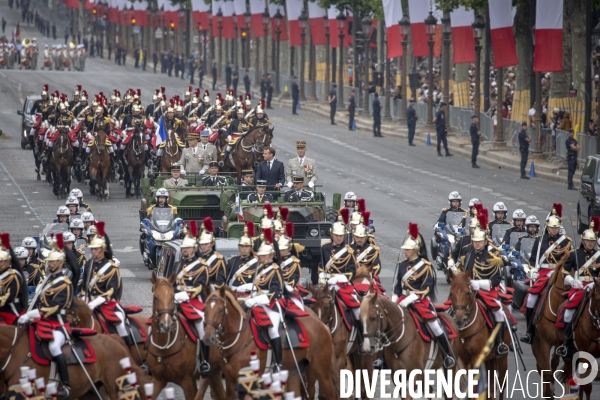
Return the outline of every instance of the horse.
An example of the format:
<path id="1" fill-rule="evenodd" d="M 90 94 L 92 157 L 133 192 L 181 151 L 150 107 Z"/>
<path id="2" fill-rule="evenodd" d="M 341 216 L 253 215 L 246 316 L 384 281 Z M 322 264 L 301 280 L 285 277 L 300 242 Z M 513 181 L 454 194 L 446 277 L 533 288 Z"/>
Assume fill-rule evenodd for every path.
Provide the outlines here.
<path id="1" fill-rule="evenodd" d="M 158 278 L 153 270 L 151 281 L 153 285 L 153 300 L 152 323 L 147 342 L 147 362 L 150 372 L 153 377 L 155 399 L 168 382 L 172 382 L 182 387 L 186 399 L 193 399 L 197 392 L 195 380 L 200 374 L 196 371 L 197 361 L 197 346 L 187 333 L 177 315 L 177 309 L 174 298 L 175 291 L 173 287 L 176 277 L 175 273 L 169 278 Z M 211 396 L 220 399 L 225 398 L 218 361 L 218 352 L 215 345 L 210 350 L 209 362 L 212 367 L 208 377 L 211 389 Z"/>
<path id="2" fill-rule="evenodd" d="M 125 177 L 126 199 L 134 196 L 138 199 L 141 195 L 140 185 L 145 169 L 145 161 L 146 153 L 144 149 L 144 134 L 143 130 L 140 126 L 136 126 L 134 129 L 133 135 L 126 147 L 123 157 L 126 163 Z M 135 193 L 133 190 L 135 186 Z"/>
<path id="3" fill-rule="evenodd" d="M 230 157 L 224 160 L 221 154 L 226 145 L 220 135 L 218 141 L 218 161 L 224 161 L 224 172 L 236 171 L 238 185 L 241 181 L 241 175 L 243 170 L 253 169 L 259 162 L 263 160 L 263 152 L 264 148 L 269 147 L 273 138 L 274 127 L 270 128 L 266 126 L 252 128 L 245 135 L 238 139 L 237 144 L 231 149 Z"/>
<path id="4" fill-rule="evenodd" d="M 71 178 L 71 170 L 73 163 L 73 152 L 68 135 L 68 129 L 60 127 L 58 136 L 53 147 L 49 162 L 50 163 L 53 186 L 53 192 L 57 199 L 66 198 L 70 192 Z"/>
<path id="5" fill-rule="evenodd" d="M 441 351 L 435 351 L 435 358 L 431 359 L 431 346 L 437 345 L 434 338 L 428 343 L 421 338 L 418 327 L 413 318 L 409 315 L 409 311 L 381 295 L 374 293 L 369 293 L 362 299 L 360 309 L 360 317 L 363 323 L 364 335 L 363 348 L 368 349 L 372 354 L 383 348 L 384 360 L 393 373 L 399 370 L 434 370 L 443 367 L 443 356 Z M 454 354 L 458 354 L 460 347 L 460 342 L 456 339 L 449 339 L 450 345 Z M 457 371 L 462 368 L 462 361 L 458 359 L 453 370 L 453 377 Z M 444 313 L 452 326 L 456 331 L 456 323 Z M 412 399 L 409 395 L 406 399 Z"/>
<path id="6" fill-rule="evenodd" d="M 260 364 L 263 371 L 267 368 L 267 351 L 262 351 L 256 344 L 250 322 L 251 315 L 242 309 L 233 291 L 227 285 L 212 292 L 206 300 L 205 317 L 205 331 L 204 342 L 208 345 L 218 344 L 221 368 L 226 378 L 227 398 L 233 399 L 235 395 L 234 388 L 238 378 L 238 373 L 240 369 L 249 365 L 251 351 L 254 350 L 260 359 Z M 307 310 L 309 315 L 301 318 L 310 342 L 310 347 L 306 348 L 294 349 L 295 358 L 287 348 L 283 350 L 283 368 L 289 371 L 289 378 L 285 389 L 313 400 L 315 392 L 314 383 L 319 382 L 319 399 L 331 399 L 335 396 L 331 375 L 332 371 L 333 349 L 331 336 L 327 328 L 312 311 Z M 301 387 L 301 374 L 306 377 L 302 382 L 306 382 L 307 386 L 306 391 Z M 195 400 L 201 400 L 200 392 Z M 311 352 L 311 348 L 318 349 Z"/>
<path id="7" fill-rule="evenodd" d="M 180 159 L 182 152 L 179 143 L 182 143 L 175 134 L 172 130 L 169 130 L 168 136 L 162 151 L 161 160 L 159 167 L 159 172 L 170 172 L 172 164 Z"/>
<path id="8" fill-rule="evenodd" d="M 40 134 L 40 130 L 46 131 L 48 128 L 43 127 L 41 122 L 42 114 L 37 114 L 35 124 L 40 124 L 35 130 L 34 135 L 30 143 L 32 143 L 32 150 L 34 158 L 35 166 L 35 171 L 37 176 L 37 180 L 40 181 L 41 179 L 41 173 L 45 167 L 42 164 L 42 155 L 44 154 L 46 147 L 45 143 Z"/>
<path id="9" fill-rule="evenodd" d="M 85 365 L 85 372 L 80 365 L 68 365 L 68 370 L 71 386 L 71 398 L 83 398 L 90 390 L 94 390 L 88 375 L 96 386 L 100 385 L 110 399 L 115 400 L 119 398 L 115 385 L 115 379 L 125 374 L 118 361 L 129 356 L 125 347 L 109 335 L 97 335 L 85 337 L 93 349 L 97 362 Z M 30 347 L 30 332 L 29 325 L 12 326 L 8 325 L 0 325 L 0 363 L 4 366 L 0 373 L 0 381 L 8 387 L 19 383 L 20 373 L 20 368 L 25 366 L 37 370 L 37 377 L 44 377 L 47 383 L 51 378 L 51 365 L 45 366 L 36 363 L 32 357 Z M 144 383 L 150 382 L 145 373 L 137 366 L 132 364 L 131 369 L 137 375 L 139 390 L 143 391 Z"/>
<path id="10" fill-rule="evenodd" d="M 454 318 L 457 324 L 459 337 L 462 344 L 461 349 L 458 355 L 467 369 L 473 368 L 472 364 L 482 352 L 491 333 L 491 330 L 486 328 L 487 323 L 485 317 L 481 312 L 475 294 L 471 288 L 469 276 L 463 273 L 454 273 L 449 269 L 449 277 L 451 281 L 450 292 L 450 297 Z M 493 349 L 487 356 L 484 361 L 488 371 L 497 371 L 500 382 L 504 381 L 508 367 L 508 355 L 496 356 L 495 351 Z M 509 343 L 511 338 L 507 328 L 504 332 L 504 342 Z M 504 393 L 500 392 L 500 399 L 502 399 Z"/>
<path id="11" fill-rule="evenodd" d="M 90 194 L 96 195 L 98 201 L 105 201 L 110 196 L 109 189 L 109 185 L 108 181 L 110 177 L 111 169 L 111 162 L 109 153 L 106 145 L 107 135 L 104 130 L 98 130 L 95 135 L 93 144 L 89 155 L 90 159 L 89 175 L 90 179 Z"/>

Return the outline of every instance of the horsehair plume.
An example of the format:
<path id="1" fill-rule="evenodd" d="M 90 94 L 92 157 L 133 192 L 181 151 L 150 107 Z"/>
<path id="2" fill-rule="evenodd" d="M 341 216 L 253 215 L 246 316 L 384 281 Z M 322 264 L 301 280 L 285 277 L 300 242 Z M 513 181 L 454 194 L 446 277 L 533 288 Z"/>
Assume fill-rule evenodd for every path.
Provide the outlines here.
<path id="1" fill-rule="evenodd" d="M 362 212 L 363 224 L 367 226 L 370 224 L 370 212 L 368 211 Z"/>
<path id="2" fill-rule="evenodd" d="M 365 212 L 366 210 L 366 202 L 364 198 L 359 198 L 361 199 L 357 199 L 357 203 L 359 211 L 361 214 Z"/>
<path id="3" fill-rule="evenodd" d="M 293 222 L 289 221 L 291 222 L 286 222 L 285 226 L 286 234 L 287 237 L 292 238 L 294 234 L 294 226 Z"/>
<path id="4" fill-rule="evenodd" d="M 252 95 L 250 94 L 252 93 L 246 93 L 246 98 L 247 100 L 251 100 Z"/>
<path id="5" fill-rule="evenodd" d="M 478 215 L 478 219 L 480 224 L 481 230 L 485 231 L 486 229 L 487 231 L 488 217 L 485 213 L 481 215 Z M 487 209 L 484 210 L 487 211 Z"/>
<path id="6" fill-rule="evenodd" d="M 105 222 L 101 221 L 98 221 L 96 225 L 98 236 L 103 237 L 105 236 Z"/>
<path id="7" fill-rule="evenodd" d="M 264 206 L 264 208 L 267 212 L 267 216 L 269 219 L 273 219 L 274 217 L 274 212 L 271 204 L 270 203 L 266 203 Z"/>
<path id="8" fill-rule="evenodd" d="M 483 209 L 483 205 L 480 203 L 475 203 L 474 205 L 474 209 L 476 210 L 478 214 L 481 214 Z"/>
<path id="9" fill-rule="evenodd" d="M 139 87 L 137 90 L 137 95 L 140 96 L 141 96 L 141 90 Z"/>
<path id="10" fill-rule="evenodd" d="M 263 227 L 262 232 L 264 236 L 264 240 L 269 244 L 272 244 L 273 242 L 273 232 L 272 228 L 264 228 Z"/>
<path id="11" fill-rule="evenodd" d="M 241 95 L 239 95 L 239 101 L 241 102 L 245 101 L 243 99 L 243 96 Z"/>
<path id="12" fill-rule="evenodd" d="M 214 227 L 212 219 L 209 217 L 207 217 L 202 219 L 205 231 L 210 232 L 210 233 L 214 232 Z"/>
<path id="13" fill-rule="evenodd" d="M 187 91 L 191 93 L 193 89 L 193 87 L 192 86 L 188 86 L 188 90 Z"/>
<path id="14" fill-rule="evenodd" d="M 190 226 L 190 236 L 194 238 L 196 238 L 198 234 L 198 230 L 197 223 L 195 220 L 191 220 L 189 224 Z"/>
<path id="15" fill-rule="evenodd" d="M 0 235 L 0 239 L 3 247 L 8 250 L 11 248 L 10 245 L 10 235 L 9 233 L 5 233 Z"/>
<path id="16" fill-rule="evenodd" d="M 348 225 L 349 221 L 349 209 L 344 207 L 340 209 L 339 213 L 341 216 L 344 224 L 347 225 Z"/>
<path id="17" fill-rule="evenodd" d="M 253 237 L 255 236 L 255 226 L 253 222 L 251 221 L 247 221 L 246 224 L 247 229 L 248 233 L 248 237 L 252 238 Z"/>
<path id="18" fill-rule="evenodd" d="M 593 231 L 596 232 L 600 231 L 600 216 L 594 216 L 591 218 L 590 227 L 593 228 Z"/>
<path id="19" fill-rule="evenodd" d="M 64 248 L 64 240 L 63 233 L 58 233 L 56 236 L 56 245 L 58 249 L 62 251 Z"/>
<path id="20" fill-rule="evenodd" d="M 416 223 L 409 223 L 408 232 L 411 237 L 415 240 L 417 240 L 419 237 L 419 231 L 418 224 Z"/>
<path id="21" fill-rule="evenodd" d="M 78 84 L 79 85 L 76 85 L 77 90 L 80 91 L 82 90 L 82 85 Z"/>
<path id="22" fill-rule="evenodd" d="M 210 96 L 209 91 L 207 90 L 205 90 L 204 95 L 206 96 Z"/>
<path id="23" fill-rule="evenodd" d="M 260 102 L 261 108 L 264 110 L 266 106 L 266 104 L 264 99 L 261 99 Z"/>
<path id="24" fill-rule="evenodd" d="M 48 84 L 44 84 L 43 87 L 44 91 L 48 92 L 47 91 L 49 90 L 49 86 Z"/>
<path id="25" fill-rule="evenodd" d="M 562 204 L 560 203 L 555 203 L 553 204 L 553 208 L 556 212 L 556 215 L 560 218 L 562 218 Z"/>
<path id="26" fill-rule="evenodd" d="M 483 215 L 487 218 L 485 219 L 489 219 L 489 210 L 486 208 L 482 208 L 481 211 L 481 215 Z"/>
<path id="27" fill-rule="evenodd" d="M 280 215 L 282 220 L 286 222 L 289 216 L 289 208 L 285 207 L 280 207 L 279 210 Z"/>

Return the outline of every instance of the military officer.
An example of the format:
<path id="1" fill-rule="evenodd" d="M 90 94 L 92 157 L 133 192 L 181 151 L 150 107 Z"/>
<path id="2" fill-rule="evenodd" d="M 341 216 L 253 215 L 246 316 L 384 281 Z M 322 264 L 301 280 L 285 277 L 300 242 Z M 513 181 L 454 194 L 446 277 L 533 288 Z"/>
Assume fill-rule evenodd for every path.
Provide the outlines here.
<path id="1" fill-rule="evenodd" d="M 34 115 L 41 113 L 42 115 L 42 121 L 47 120 L 49 114 L 48 114 L 50 103 L 48 97 L 48 85 L 45 83 L 41 92 L 41 99 L 35 100 L 31 110 L 31 114 Z"/>
<path id="2" fill-rule="evenodd" d="M 80 270 L 84 270 L 85 266 L 87 262 L 87 258 L 84 251 L 75 247 L 76 236 L 70 232 L 65 232 L 63 235 L 65 247 L 66 248 L 73 252 L 77 260 Z M 79 292 L 81 285 L 83 281 L 81 274 L 80 275 L 79 283 L 77 281 L 76 293 Z"/>
<path id="3" fill-rule="evenodd" d="M 284 194 L 284 202 L 294 202 L 313 201 L 313 192 L 309 191 L 303 190 L 304 180 L 304 176 L 294 176 L 292 177 L 294 188 L 288 191 Z"/>
<path id="4" fill-rule="evenodd" d="M 202 233 L 199 238 L 198 242 L 200 245 L 200 256 L 199 258 L 207 267 L 209 275 L 209 282 L 216 288 L 222 287 L 225 283 L 227 274 L 225 261 L 222 255 L 215 250 L 214 226 L 210 217 L 203 218 Z"/>
<path id="5" fill-rule="evenodd" d="M 0 319 L 4 320 L 4 324 L 13 325 L 23 310 L 27 305 L 28 299 L 26 278 L 23 270 L 20 266 L 18 260 L 12 258 L 10 246 L 10 237 L 7 235 L 3 235 L 2 244 L 0 247 Z M 16 255 L 14 257 L 21 257 Z"/>
<path id="6" fill-rule="evenodd" d="M 216 130 L 220 129 L 221 127 L 225 127 L 228 123 L 226 116 L 223 113 L 223 109 L 221 103 L 217 98 L 213 111 L 209 113 L 209 114 L 206 120 L 205 125 L 210 127 L 211 129 Z"/>
<path id="7" fill-rule="evenodd" d="M 267 188 L 267 184 L 266 180 L 257 180 L 256 185 L 256 192 L 248 195 L 247 200 L 250 203 L 269 203 L 274 201 L 273 196 L 269 193 L 265 193 Z"/>
<path id="8" fill-rule="evenodd" d="M 224 161 L 222 161 L 227 159 L 233 147 L 239 138 L 244 136 L 249 130 L 251 126 L 248 122 L 244 117 L 244 111 L 242 108 L 238 108 L 236 113 L 237 117 L 229 124 L 227 142 L 228 140 L 228 144 L 225 150 L 223 160 L 219 162 L 220 167 L 224 165 Z"/>
<path id="9" fill-rule="evenodd" d="M 196 173 L 204 174 L 205 170 L 204 166 L 208 163 L 204 160 L 204 156 L 199 147 L 198 144 L 199 135 L 193 131 L 188 134 L 188 147 L 183 149 L 181 157 L 179 161 L 181 165 L 180 169 L 182 174 L 198 174 Z"/>
<path id="10" fill-rule="evenodd" d="M 217 150 L 215 145 L 209 142 L 210 134 L 210 130 L 206 129 L 200 132 L 200 144 L 198 145 L 198 149 L 204 161 L 202 170 L 208 170 L 208 165 L 210 161 L 217 161 Z"/>
<path id="11" fill-rule="evenodd" d="M 44 281 L 45 274 L 44 262 L 40 260 L 34 260 L 32 264 L 28 263 L 29 254 L 28 249 L 22 246 L 19 246 L 14 249 L 14 253 L 20 264 L 22 270 L 26 272 L 28 281 L 27 286 L 31 287 L 35 287 Z"/>
<path id="12" fill-rule="evenodd" d="M 369 237 L 368 228 L 364 225 L 364 221 L 361 219 L 361 223 L 355 227 L 352 233 L 353 237 L 353 242 L 351 246 L 354 251 L 357 269 L 361 266 L 365 267 L 371 271 L 373 277 L 378 276 L 381 268 L 380 255 L 380 248 L 373 243 L 369 243 L 368 238 Z"/>
<path id="13" fill-rule="evenodd" d="M 258 267 L 258 259 L 253 256 L 252 249 L 253 243 L 252 238 L 254 235 L 254 223 L 249 220 L 244 228 L 244 235 L 239 239 L 238 243 L 239 255 L 231 257 L 227 262 L 226 280 L 224 281 L 232 288 L 237 288 L 243 285 L 249 284 L 252 285 L 252 281 L 257 267 Z M 238 291 L 242 292 L 246 292 L 252 289 L 246 290 L 247 285 Z"/>
<path id="14" fill-rule="evenodd" d="M 187 117 L 184 113 L 184 107 L 183 102 L 181 99 L 175 106 L 175 118 L 180 121 L 186 123 L 184 124 L 189 124 L 188 118 Z"/>
<path id="15" fill-rule="evenodd" d="M 252 127 L 262 127 L 266 126 L 268 127 L 271 123 L 271 122 L 266 115 L 264 111 L 264 100 L 261 100 L 261 105 L 257 105 L 255 111 L 255 115 L 251 118 L 250 123 Z"/>
<path id="16" fill-rule="evenodd" d="M 316 171 L 316 163 L 314 159 L 306 157 L 306 140 L 297 140 L 296 145 L 297 157 L 289 159 L 286 171 L 286 177 L 287 185 L 290 189 L 292 186 L 292 176 L 303 176 L 304 178 L 303 185 L 313 188 L 318 178 Z"/>
<path id="17" fill-rule="evenodd" d="M 165 188 L 174 188 L 185 187 L 189 182 L 185 179 L 181 178 L 181 164 L 177 162 L 174 162 L 171 168 L 171 178 L 164 181 Z"/>
<path id="18" fill-rule="evenodd" d="M 71 110 L 72 111 L 79 102 L 80 94 L 82 90 L 82 86 L 77 84 L 73 94 L 73 100 L 69 101 L 69 110 Z"/>
<path id="19" fill-rule="evenodd" d="M 248 192 L 253 190 L 253 171 L 254 170 L 251 169 L 247 170 L 243 170 L 242 173 L 241 191 L 244 192 Z"/>
<path id="20" fill-rule="evenodd" d="M 502 244 L 509 244 L 512 248 L 518 242 L 518 237 L 527 235 L 525 224 L 527 217 L 526 213 L 521 209 L 516 209 L 512 215 L 513 222 L 513 226 L 506 231 L 503 239 Z M 513 236 L 511 241 L 511 235 Z M 515 233 L 515 235 L 511 234 Z"/>
<path id="21" fill-rule="evenodd" d="M 295 256 L 292 253 L 294 242 L 293 244 L 292 238 L 286 235 L 281 235 L 278 241 L 281 259 L 280 264 L 280 271 L 285 285 L 288 285 L 290 288 L 295 289 L 299 283 L 301 276 L 301 264 L 299 259 Z M 304 308 L 300 299 L 300 303 L 295 303 L 302 309 Z"/>
<path id="22" fill-rule="evenodd" d="M 71 128 L 73 124 L 74 118 L 73 114 L 69 111 L 66 105 L 61 101 L 58 106 L 58 112 L 51 114 L 48 118 L 49 123 L 58 129 L 64 128 L 69 129 Z M 46 162 L 48 160 L 53 149 L 54 141 L 46 140 L 47 147 L 43 157 L 43 162 Z"/>
<path id="23" fill-rule="evenodd" d="M 83 212 L 87 211 L 91 212 L 92 210 L 90 205 L 86 203 L 83 202 L 83 194 L 81 190 L 77 188 L 71 189 L 70 196 L 73 196 L 77 198 L 79 202 L 79 209 Z"/>
<path id="24" fill-rule="evenodd" d="M 217 161 L 211 161 L 209 164 L 209 175 L 203 177 L 202 181 L 202 185 L 207 187 L 216 186 L 227 186 L 227 179 L 224 177 L 218 175 L 219 169 Z"/>
<path id="25" fill-rule="evenodd" d="M 147 118 L 154 118 L 155 113 L 160 107 L 160 101 L 162 100 L 162 96 L 159 89 L 156 89 L 155 92 L 152 97 L 152 104 L 146 107 L 145 112 L 146 119 Z"/>

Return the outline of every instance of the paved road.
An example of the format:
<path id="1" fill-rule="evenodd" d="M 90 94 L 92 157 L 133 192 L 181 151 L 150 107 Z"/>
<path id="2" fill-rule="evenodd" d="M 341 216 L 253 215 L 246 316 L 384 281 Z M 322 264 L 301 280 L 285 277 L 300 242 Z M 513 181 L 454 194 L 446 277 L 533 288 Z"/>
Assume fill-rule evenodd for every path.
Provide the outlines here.
<path id="1" fill-rule="evenodd" d="M 302 138 L 308 142 L 308 156 L 317 160 L 319 181 L 330 202 L 334 193 L 356 192 L 359 197 L 364 197 L 377 229 L 377 242 L 382 248 L 382 283 L 391 290 L 394 266 L 398 258 L 399 243 L 404 239 L 409 222 L 416 222 L 429 244 L 433 224 L 437 219 L 450 191 L 457 190 L 462 194 L 465 206 L 470 197 L 478 197 L 488 209 L 497 201 L 504 201 L 511 211 L 518 207 L 543 219 L 554 202 L 561 202 L 564 208 L 565 226 L 575 217 L 577 192 L 567 191 L 562 185 L 537 179 L 526 181 L 519 179 L 518 175 L 484 167 L 477 170 L 471 169 L 469 160 L 457 157 L 437 157 L 434 147 L 407 147 L 405 140 L 390 137 L 374 138 L 367 131 L 347 131 L 344 121 L 332 127 L 326 119 L 302 111 L 294 117 L 289 109 L 277 108 L 267 112 L 275 127 L 274 146 L 277 150 L 277 158 L 285 162 L 295 154 L 295 141 Z M 76 84 L 82 84 L 90 95 L 103 91 L 106 95 L 116 88 L 123 92 L 128 88 L 141 88 L 143 103 L 148 103 L 154 89 L 163 86 L 167 87 L 167 96 L 182 95 L 187 82 L 177 79 L 120 66 L 106 60 L 90 59 L 85 72 L 0 70 L 0 126 L 4 133 L 0 140 L 0 222 L 3 231 L 11 232 L 14 244 L 23 237 L 38 234 L 43 225 L 53 219 L 57 208 L 63 203 L 55 198 L 49 185 L 36 180 L 31 151 L 21 150 L 19 143 L 20 118 L 16 113 L 27 95 L 39 93 L 44 83 L 48 83 L 51 91 L 56 89 L 71 95 Z M 111 199 L 103 204 L 87 198 L 97 219 L 106 221 L 106 228 L 111 237 L 116 255 L 121 261 L 125 302 L 151 307 L 149 272 L 144 266 L 138 251 L 139 200 L 125 199 L 124 187 L 112 184 Z M 438 280 L 438 299 L 447 298 L 448 286 L 442 278 Z M 15 13 L 2 4 L 0 8 L 10 23 L 15 19 Z M 527 347 L 525 358 L 528 369 L 534 368 L 534 361 Z M 23 26 L 23 37 L 40 36 Z M 531 397 L 515 392 L 513 398 Z M 511 371 L 515 371 L 514 358 L 510 358 Z M 522 325 L 524 319 L 519 313 L 518 318 Z M 89 193 L 86 187 L 81 187 L 85 194 Z M 41 38 L 41 48 L 47 42 Z M 600 393 L 592 397 L 600 399 Z"/>

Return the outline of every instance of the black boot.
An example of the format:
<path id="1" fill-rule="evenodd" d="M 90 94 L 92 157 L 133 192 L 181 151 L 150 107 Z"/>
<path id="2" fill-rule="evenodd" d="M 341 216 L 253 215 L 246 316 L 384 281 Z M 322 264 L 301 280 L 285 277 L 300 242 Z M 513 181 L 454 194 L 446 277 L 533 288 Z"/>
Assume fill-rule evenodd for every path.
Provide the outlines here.
<path id="1" fill-rule="evenodd" d="M 563 331 L 564 339 L 564 343 L 556 349 L 556 355 L 564 358 L 571 359 L 573 355 L 574 342 L 573 337 L 573 328 L 572 323 L 568 323 L 565 327 Z"/>
<path id="2" fill-rule="evenodd" d="M 230 154 L 231 150 L 226 150 L 224 154 L 224 156 L 222 160 L 218 162 L 218 165 L 221 167 L 223 167 L 226 161 Z"/>
<path id="3" fill-rule="evenodd" d="M 528 344 L 532 344 L 535 336 L 535 326 L 532 322 L 532 320 L 534 312 L 534 308 L 526 308 L 526 314 L 527 332 L 519 339 L 523 342 Z"/>
<path id="4" fill-rule="evenodd" d="M 51 147 L 47 147 L 49 148 L 46 148 L 42 157 L 42 163 L 47 163 L 49 159 L 52 152 L 52 148 Z"/>
<path id="5" fill-rule="evenodd" d="M 129 335 L 122 337 L 127 346 L 127 347 L 131 347 L 136 345 L 136 344 L 133 338 Z"/>
<path id="6" fill-rule="evenodd" d="M 384 365 L 384 362 L 382 358 L 378 358 L 373 362 L 372 367 L 375 370 L 379 369 L 383 369 Z"/>
<path id="7" fill-rule="evenodd" d="M 280 336 L 279 338 L 271 339 L 271 343 L 273 351 L 275 362 L 274 369 L 273 367 L 273 372 L 278 372 L 282 370 L 282 344 Z"/>
<path id="8" fill-rule="evenodd" d="M 200 345 L 201 347 L 202 359 L 199 366 L 199 373 L 204 376 L 206 376 L 210 370 L 210 365 L 208 361 L 209 359 L 209 346 L 208 346 L 201 341 Z"/>
<path id="9" fill-rule="evenodd" d="M 495 343 L 496 353 L 497 355 L 502 356 L 508 354 L 509 350 L 509 348 L 504 342 L 504 334 L 506 326 L 506 322 L 502 322 L 501 325 L 500 329 L 495 339 Z"/>
<path id="10" fill-rule="evenodd" d="M 150 150 L 146 150 L 146 154 L 145 165 L 150 168 L 152 165 L 152 157 L 151 152 Z"/>
<path id="11" fill-rule="evenodd" d="M 448 339 L 444 333 L 435 337 L 442 350 L 444 354 L 444 369 L 451 369 L 456 365 L 456 361 L 452 355 L 450 351 L 450 344 Z"/>
<path id="12" fill-rule="evenodd" d="M 67 362 L 64 355 L 54 356 L 53 359 L 56 364 L 58 373 L 62 382 L 62 389 L 58 393 L 58 399 L 70 399 L 70 393 L 71 393 L 69 376 L 68 373 Z"/>
<path id="13" fill-rule="evenodd" d="M 362 323 L 360 320 L 356 320 L 355 323 L 357 334 L 356 338 L 358 347 L 358 353 L 361 354 L 365 354 L 369 349 L 363 349 L 364 336 L 363 335 L 363 328 Z"/>

